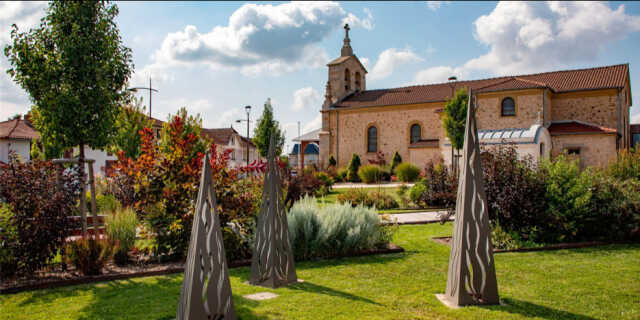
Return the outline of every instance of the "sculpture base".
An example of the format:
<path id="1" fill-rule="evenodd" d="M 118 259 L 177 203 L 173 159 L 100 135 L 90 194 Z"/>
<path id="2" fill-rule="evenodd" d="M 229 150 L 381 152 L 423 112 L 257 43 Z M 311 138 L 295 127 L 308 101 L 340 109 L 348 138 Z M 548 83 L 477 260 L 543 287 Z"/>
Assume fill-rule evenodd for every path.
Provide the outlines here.
<path id="1" fill-rule="evenodd" d="M 501 299 L 498 304 L 492 303 L 482 303 L 466 305 L 459 305 L 454 301 L 450 300 L 445 294 L 435 294 L 436 298 L 443 304 L 451 309 L 458 309 L 467 306 L 474 306 L 495 305 L 499 305 L 503 306 L 505 305 Z"/>

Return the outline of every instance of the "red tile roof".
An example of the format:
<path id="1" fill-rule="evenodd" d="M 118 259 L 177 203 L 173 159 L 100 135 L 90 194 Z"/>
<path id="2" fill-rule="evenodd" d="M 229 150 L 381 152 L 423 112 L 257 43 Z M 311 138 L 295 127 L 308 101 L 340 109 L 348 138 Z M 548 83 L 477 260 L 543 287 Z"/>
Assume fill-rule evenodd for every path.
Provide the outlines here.
<path id="1" fill-rule="evenodd" d="M 255 145 L 249 140 L 247 138 L 240 135 L 238 133 L 235 129 L 231 128 L 213 128 L 209 129 L 203 128 L 200 135 L 211 138 L 215 144 L 220 145 L 228 145 L 229 141 L 233 135 L 237 135 L 240 139 L 243 144 L 249 142 L 250 147 Z"/>
<path id="2" fill-rule="evenodd" d="M 0 123 L 0 138 L 5 139 L 24 139 L 29 140 L 34 139 L 39 139 L 39 134 L 32 126 L 30 122 L 25 120 L 19 119 L 1 122 Z"/>
<path id="3" fill-rule="evenodd" d="M 610 128 L 601 126 L 595 124 L 579 121 L 552 121 L 551 125 L 549 126 L 548 130 L 551 135 L 573 134 L 584 133 L 591 133 L 614 134 L 618 132 L 614 129 Z"/>
<path id="4" fill-rule="evenodd" d="M 624 88 L 627 82 L 629 69 L 628 64 L 608 66 L 586 69 L 558 71 L 534 74 L 455 82 L 412 86 L 396 88 L 363 91 L 354 93 L 344 99 L 332 107 L 337 108 L 362 107 L 395 105 L 445 101 L 451 97 L 453 92 L 463 87 L 484 92 L 539 88 L 548 88 L 555 93 L 610 88 Z"/>

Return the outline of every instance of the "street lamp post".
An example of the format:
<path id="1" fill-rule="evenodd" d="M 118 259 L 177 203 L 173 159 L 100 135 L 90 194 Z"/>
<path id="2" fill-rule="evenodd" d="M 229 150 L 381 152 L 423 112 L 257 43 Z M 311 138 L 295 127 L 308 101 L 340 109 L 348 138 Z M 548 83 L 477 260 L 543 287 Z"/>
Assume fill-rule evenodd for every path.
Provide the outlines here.
<path id="1" fill-rule="evenodd" d="M 240 123 L 246 121 L 247 123 L 247 134 L 246 139 L 247 137 L 246 146 L 246 165 L 249 166 L 249 154 L 250 128 L 250 115 L 251 105 L 246 105 L 245 108 L 247 115 L 247 119 L 245 120 L 236 120 L 236 123 Z"/>
<path id="2" fill-rule="evenodd" d="M 149 116 L 151 119 L 152 113 L 152 92 L 158 92 L 158 90 L 152 88 L 152 81 L 150 76 L 149 83 L 149 87 L 140 87 L 128 88 L 128 90 L 132 92 L 136 92 L 139 90 L 148 90 L 149 92 Z"/>

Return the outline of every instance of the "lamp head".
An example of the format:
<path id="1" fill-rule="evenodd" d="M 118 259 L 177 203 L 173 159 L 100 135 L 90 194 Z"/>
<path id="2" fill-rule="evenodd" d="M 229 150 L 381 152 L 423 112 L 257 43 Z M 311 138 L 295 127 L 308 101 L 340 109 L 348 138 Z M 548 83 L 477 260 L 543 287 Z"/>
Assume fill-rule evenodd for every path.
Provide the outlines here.
<path id="1" fill-rule="evenodd" d="M 252 106 L 249 105 L 245 106 L 245 109 L 248 114 L 251 110 L 251 107 Z"/>

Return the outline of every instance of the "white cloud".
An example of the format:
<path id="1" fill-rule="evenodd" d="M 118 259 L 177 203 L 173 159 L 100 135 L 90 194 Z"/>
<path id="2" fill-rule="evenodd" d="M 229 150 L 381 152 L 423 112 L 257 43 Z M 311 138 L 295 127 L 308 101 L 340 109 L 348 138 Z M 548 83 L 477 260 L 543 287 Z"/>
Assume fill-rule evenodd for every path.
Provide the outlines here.
<path id="1" fill-rule="evenodd" d="M 322 127 L 322 117 L 321 113 L 318 112 L 318 113 L 314 119 L 304 125 L 303 130 L 303 134 L 318 129 Z"/>
<path id="2" fill-rule="evenodd" d="M 632 115 L 630 121 L 631 124 L 640 124 L 640 111 L 639 113 Z M 631 108 L 634 109 L 639 109 L 637 108 Z"/>
<path id="3" fill-rule="evenodd" d="M 322 95 L 316 90 L 311 87 L 307 87 L 296 90 L 293 95 L 293 101 L 291 109 L 295 111 L 307 110 L 312 109 L 317 109 L 321 105 L 322 101 Z"/>
<path id="4" fill-rule="evenodd" d="M 361 63 L 362 63 L 365 68 L 365 69 L 369 70 L 370 68 L 370 59 L 367 57 L 360 57 L 359 59 Z"/>
<path id="5" fill-rule="evenodd" d="M 372 30 L 374 27 L 373 17 L 371 12 L 369 8 L 364 8 L 363 10 L 367 18 L 359 18 L 351 13 L 348 13 L 346 17 L 342 20 L 342 24 L 348 23 L 352 27 L 361 27 L 367 30 Z"/>
<path id="6" fill-rule="evenodd" d="M 336 2 L 292 2 L 278 5 L 245 4 L 230 16 L 228 25 L 215 27 L 207 33 L 201 33 L 194 25 L 187 25 L 184 30 L 168 34 L 159 49 L 153 54 L 154 64 L 164 66 L 182 66 L 204 64 L 216 69 L 227 68 L 240 68 L 244 75 L 277 74 L 295 71 L 304 68 L 316 68 L 324 66 L 329 56 L 318 44 L 334 30 L 340 27 L 343 21 L 349 21 L 354 27 L 373 28 L 373 18 L 370 11 L 365 10 L 366 18 L 359 18 L 347 12 Z"/>
<path id="7" fill-rule="evenodd" d="M 443 5 L 447 5 L 451 2 L 449 1 L 427 1 L 427 6 L 430 10 L 435 11 L 439 10 Z"/>
<path id="8" fill-rule="evenodd" d="M 385 50 L 379 55 L 378 59 L 369 76 L 369 79 L 374 80 L 382 79 L 390 76 L 395 68 L 401 65 L 414 62 L 422 61 L 422 58 L 418 57 L 410 48 L 402 49 L 390 48 Z"/>
<path id="9" fill-rule="evenodd" d="M 415 76 L 415 82 L 445 82 L 447 72 L 457 76 L 460 81 L 476 71 L 486 71 L 495 75 L 508 75 L 548 71 L 574 63 L 593 61 L 604 48 L 613 42 L 621 39 L 631 32 L 640 31 L 640 16 L 627 15 L 623 4 L 612 10 L 606 3 L 594 2 L 499 2 L 491 13 L 479 17 L 474 23 L 474 37 L 480 42 L 488 47 L 488 53 L 469 60 L 461 66 L 441 66 L 433 67 L 417 72 Z"/>

